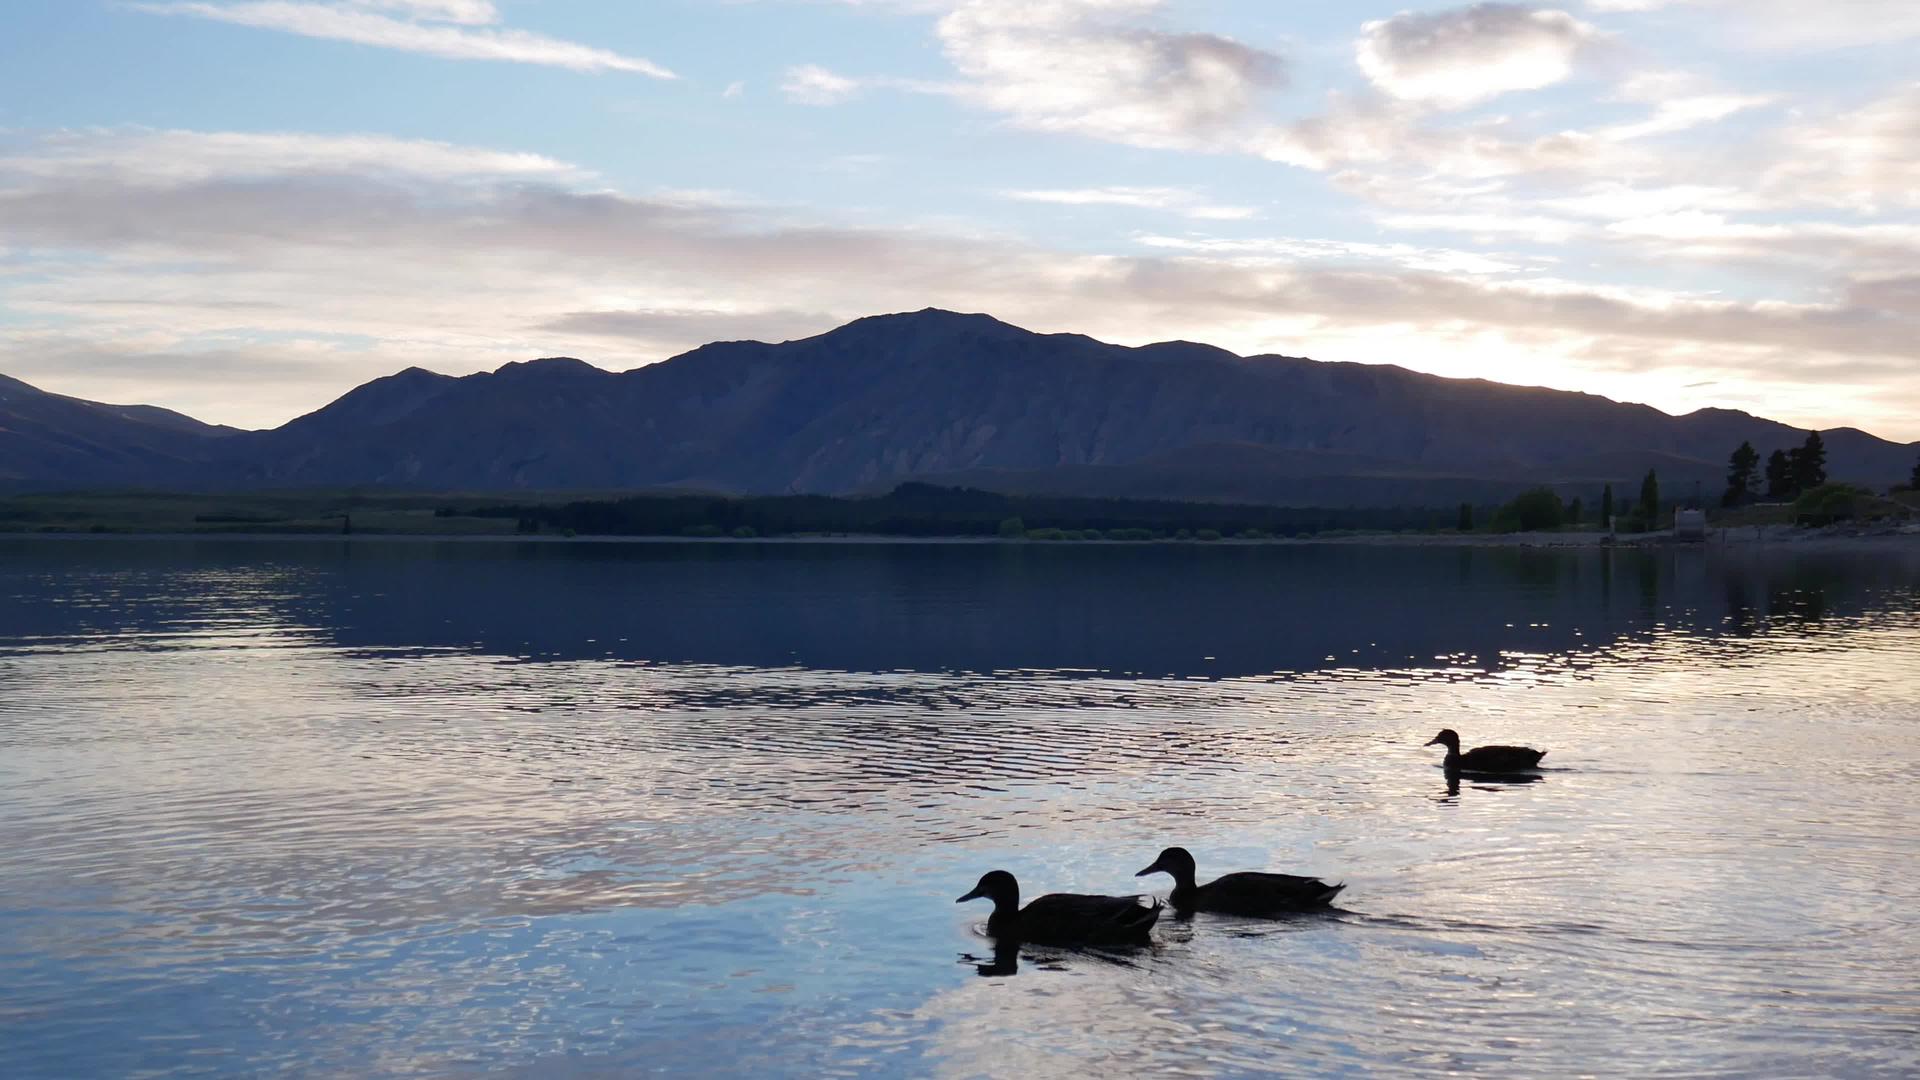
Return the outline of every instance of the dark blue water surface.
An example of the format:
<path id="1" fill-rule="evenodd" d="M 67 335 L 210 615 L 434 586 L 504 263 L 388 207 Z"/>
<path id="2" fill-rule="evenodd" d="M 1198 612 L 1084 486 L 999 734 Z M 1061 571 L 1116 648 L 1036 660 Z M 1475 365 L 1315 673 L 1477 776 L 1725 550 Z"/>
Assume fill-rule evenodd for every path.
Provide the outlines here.
<path id="1" fill-rule="evenodd" d="M 526 542 L 0 539 L 0 1077 L 405 1076 L 1314 1074 L 1913 1075 L 1920 1053 L 1920 549 L 1572 551 L 1348 546 Z M 1014 870 L 1030 893 L 1166 887 L 1131 875 L 1171 842 L 1192 848 L 1206 873 L 1267 867 L 1348 882 L 1338 913 L 1289 921 L 1163 920 L 1147 950 L 994 954 L 981 907 L 952 903 L 987 868 Z M 1424 741 L 1445 725 L 1472 743 L 1522 742 L 1551 750 L 1537 783 L 1448 785 Z"/>

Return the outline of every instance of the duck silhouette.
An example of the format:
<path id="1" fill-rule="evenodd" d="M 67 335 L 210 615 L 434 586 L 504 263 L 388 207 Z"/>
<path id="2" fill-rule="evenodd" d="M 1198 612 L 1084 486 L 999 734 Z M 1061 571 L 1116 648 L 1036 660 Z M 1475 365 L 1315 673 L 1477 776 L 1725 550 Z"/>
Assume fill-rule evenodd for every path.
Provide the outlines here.
<path id="1" fill-rule="evenodd" d="M 986 897 L 995 904 L 985 929 L 996 939 L 1059 945 L 1145 944 L 1150 932 L 1163 907 L 1157 900 L 1148 905 L 1138 896 L 1111 896 L 1061 893 L 1042 895 L 1021 908 L 1018 881 L 1006 870 L 993 870 L 982 876 L 972 890 L 956 899 L 958 903 Z"/>
<path id="2" fill-rule="evenodd" d="M 1460 737 L 1451 729 L 1444 729 L 1424 745 L 1443 744 L 1448 752 L 1442 765 L 1450 772 L 1485 773 L 1517 772 L 1535 768 L 1548 751 L 1516 746 L 1496 745 L 1477 747 L 1463 753 L 1460 749 Z"/>
<path id="3" fill-rule="evenodd" d="M 1136 877 L 1165 872 L 1173 877 L 1176 885 L 1168 900 L 1179 913 L 1202 911 L 1257 917 L 1269 917 L 1327 908 L 1345 884 L 1329 884 L 1319 878 L 1262 872 L 1240 872 L 1227 874 L 1203 885 L 1196 884 L 1197 865 L 1193 856 L 1182 846 L 1165 848 L 1151 865 L 1137 872 Z"/>

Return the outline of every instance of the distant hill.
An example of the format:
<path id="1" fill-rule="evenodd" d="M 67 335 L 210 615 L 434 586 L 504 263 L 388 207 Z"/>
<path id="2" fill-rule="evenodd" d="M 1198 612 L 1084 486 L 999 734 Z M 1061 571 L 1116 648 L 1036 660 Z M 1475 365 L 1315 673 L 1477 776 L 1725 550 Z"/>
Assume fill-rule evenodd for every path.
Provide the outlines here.
<path id="1" fill-rule="evenodd" d="M 7 376 L 0 376 L 0 486 L 134 486 L 172 483 L 197 475 L 218 456 L 219 444 L 236 429 L 211 426 L 178 413 L 146 405 L 110 405 L 49 393 Z"/>
<path id="2" fill-rule="evenodd" d="M 1013 492 L 1317 505 L 1432 505 L 1499 498 L 1526 484 L 1634 484 L 1649 465 L 1660 468 L 1669 494 L 1697 481 L 1714 495 L 1729 451 L 1744 438 L 1765 453 L 1801 443 L 1806 432 L 1740 412 L 1708 409 L 1679 417 L 1597 396 L 1419 374 L 1399 367 L 1319 362 L 1286 356 L 1241 357 L 1206 345 L 1174 341 L 1130 349 L 1071 334 L 1037 335 L 988 317 L 933 310 L 861 319 L 816 337 L 784 343 L 718 342 L 651 366 L 615 374 L 569 358 L 537 360 L 458 378 L 412 369 L 365 384 L 323 408 L 270 431 L 231 433 L 174 414 L 59 399 L 7 379 L 0 406 L 23 402 L 0 434 L 0 467 L 15 484 L 169 486 L 221 489 L 366 486 L 475 491 L 681 488 L 748 493 L 862 493 L 917 479 Z M 1850 428 L 1825 432 L 1832 475 L 1884 487 L 1908 476 L 1920 445 L 1898 445 Z"/>

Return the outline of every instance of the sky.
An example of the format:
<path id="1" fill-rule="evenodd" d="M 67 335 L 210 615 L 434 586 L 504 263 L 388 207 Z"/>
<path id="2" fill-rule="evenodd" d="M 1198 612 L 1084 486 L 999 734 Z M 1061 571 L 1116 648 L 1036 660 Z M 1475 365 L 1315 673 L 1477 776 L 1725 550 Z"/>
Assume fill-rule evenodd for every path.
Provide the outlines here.
<path id="1" fill-rule="evenodd" d="M 862 315 L 937 306 L 1131 345 L 1170 339 L 1590 392 L 1674 411 L 1739 408 L 1804 426 L 1856 425 L 1894 439 L 1920 440 L 1920 2 L 1896 0 L 1578 0 L 1559 6 L 1236 0 L 0 0 L 0 371 L 62 394 L 175 408 L 212 422 L 270 427 L 409 365 L 460 375 L 538 356 L 571 355 L 614 370 L 654 363 L 711 340 L 803 338 Z"/>

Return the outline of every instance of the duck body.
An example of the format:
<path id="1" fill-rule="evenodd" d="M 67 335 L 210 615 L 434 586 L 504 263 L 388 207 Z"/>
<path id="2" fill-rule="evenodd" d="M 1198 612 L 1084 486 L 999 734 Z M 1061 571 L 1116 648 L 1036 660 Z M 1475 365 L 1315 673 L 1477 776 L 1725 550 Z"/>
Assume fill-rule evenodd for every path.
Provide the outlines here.
<path id="1" fill-rule="evenodd" d="M 1547 751 L 1518 746 L 1496 745 L 1477 747 L 1464 752 L 1460 750 L 1459 735 L 1450 729 L 1444 729 L 1425 745 L 1443 744 L 1449 750 L 1443 764 L 1449 772 L 1488 773 L 1518 772 L 1535 768 Z"/>
<path id="2" fill-rule="evenodd" d="M 957 903 L 979 898 L 991 898 L 996 906 L 987 923 L 987 932 L 998 940 L 1053 945 L 1120 945 L 1145 944 L 1162 909 L 1161 903 L 1143 904 L 1139 896 L 1113 896 L 1061 893 L 1043 895 L 1020 907 L 1017 881 L 1007 871 L 993 871 L 983 876 L 972 891 L 957 899 Z"/>
<path id="3" fill-rule="evenodd" d="M 1345 884 L 1330 884 L 1318 878 L 1266 872 L 1239 872 L 1228 874 L 1202 885 L 1196 882 L 1197 865 L 1185 848 L 1165 848 L 1154 864 L 1138 872 L 1136 876 L 1164 872 L 1174 877 L 1175 887 L 1168 899 L 1179 913 L 1202 911 L 1253 917 L 1270 917 L 1327 909 Z"/>

